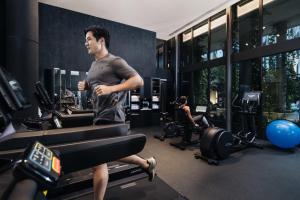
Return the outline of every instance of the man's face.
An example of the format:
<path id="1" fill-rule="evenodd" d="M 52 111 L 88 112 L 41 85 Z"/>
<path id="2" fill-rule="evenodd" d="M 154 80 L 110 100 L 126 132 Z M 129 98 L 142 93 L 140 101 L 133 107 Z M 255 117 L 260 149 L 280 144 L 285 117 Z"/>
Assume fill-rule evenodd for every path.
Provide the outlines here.
<path id="1" fill-rule="evenodd" d="M 101 38 L 97 41 L 92 32 L 90 31 L 86 33 L 86 38 L 85 45 L 88 50 L 88 53 L 92 55 L 96 54 L 97 52 L 101 51 L 102 47 L 104 42 L 103 43 L 103 38 Z"/>

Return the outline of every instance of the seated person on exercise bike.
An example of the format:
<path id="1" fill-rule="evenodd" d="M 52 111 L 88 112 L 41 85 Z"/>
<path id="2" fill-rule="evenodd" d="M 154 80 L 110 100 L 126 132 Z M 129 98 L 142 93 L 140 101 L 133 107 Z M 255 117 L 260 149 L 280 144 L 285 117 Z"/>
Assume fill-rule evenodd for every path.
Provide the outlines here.
<path id="1" fill-rule="evenodd" d="M 202 128 L 206 128 L 209 127 L 209 124 L 207 120 L 204 115 L 198 115 L 194 117 L 192 117 L 191 113 L 190 108 L 187 104 L 187 97 L 185 96 L 181 96 L 179 99 L 180 104 L 178 111 L 179 122 L 184 126 L 184 134 L 182 142 L 182 145 L 187 145 L 192 143 L 191 139 L 193 130 Z M 201 127 L 199 125 L 200 123 Z"/>

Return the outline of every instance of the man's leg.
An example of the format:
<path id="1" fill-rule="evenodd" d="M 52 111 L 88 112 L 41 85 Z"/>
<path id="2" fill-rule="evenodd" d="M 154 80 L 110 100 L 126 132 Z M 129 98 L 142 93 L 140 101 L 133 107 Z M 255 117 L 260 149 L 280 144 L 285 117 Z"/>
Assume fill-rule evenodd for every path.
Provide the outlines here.
<path id="1" fill-rule="evenodd" d="M 105 164 L 99 165 L 95 167 L 94 168 L 93 184 L 94 194 L 94 200 L 103 200 L 104 198 L 105 193 L 108 182 L 108 170 L 106 162 Z"/>
<path id="2" fill-rule="evenodd" d="M 131 164 L 139 165 L 141 167 L 148 173 L 149 177 L 149 181 L 153 181 L 154 177 L 155 177 L 156 169 L 156 161 L 154 157 L 152 157 L 148 159 L 147 160 L 140 157 L 136 155 L 132 155 L 127 157 L 117 160 L 124 163 Z"/>
<path id="3" fill-rule="evenodd" d="M 129 164 L 133 164 L 141 166 L 143 169 L 147 169 L 149 166 L 150 165 L 146 162 L 148 161 L 136 155 L 132 155 L 127 157 L 126 157 L 118 160 L 118 161 Z"/>

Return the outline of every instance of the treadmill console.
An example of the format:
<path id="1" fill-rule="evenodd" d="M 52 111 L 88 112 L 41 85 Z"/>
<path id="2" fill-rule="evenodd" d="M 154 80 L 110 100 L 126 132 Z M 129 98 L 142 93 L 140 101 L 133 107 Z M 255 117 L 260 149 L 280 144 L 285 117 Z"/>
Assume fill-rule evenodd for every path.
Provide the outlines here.
<path id="1" fill-rule="evenodd" d="M 61 169 L 60 160 L 57 154 L 51 150 L 40 143 L 36 141 L 32 146 L 27 149 L 24 154 L 23 159 L 17 162 L 14 172 L 16 179 L 25 178 L 30 178 L 36 181 L 43 188 L 47 188 L 53 186 L 55 186 L 61 174 Z"/>

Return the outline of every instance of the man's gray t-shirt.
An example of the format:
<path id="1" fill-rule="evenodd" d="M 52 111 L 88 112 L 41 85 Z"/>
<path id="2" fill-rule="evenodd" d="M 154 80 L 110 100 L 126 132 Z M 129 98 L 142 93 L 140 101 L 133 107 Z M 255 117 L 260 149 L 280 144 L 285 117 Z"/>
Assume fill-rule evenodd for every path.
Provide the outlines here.
<path id="1" fill-rule="evenodd" d="M 119 84 L 123 81 L 138 73 L 130 66 L 129 66 L 125 60 L 112 54 L 108 54 L 107 56 L 99 60 L 94 61 L 91 66 L 88 72 L 87 79 L 88 84 L 92 92 L 92 99 L 94 110 L 95 115 L 94 119 L 94 123 L 98 123 L 102 121 L 109 122 L 125 122 L 125 115 L 123 106 L 125 102 L 126 98 L 126 91 L 124 91 L 108 94 L 110 95 L 103 95 L 97 96 L 94 88 L 98 85 L 104 85 L 111 86 Z"/>

